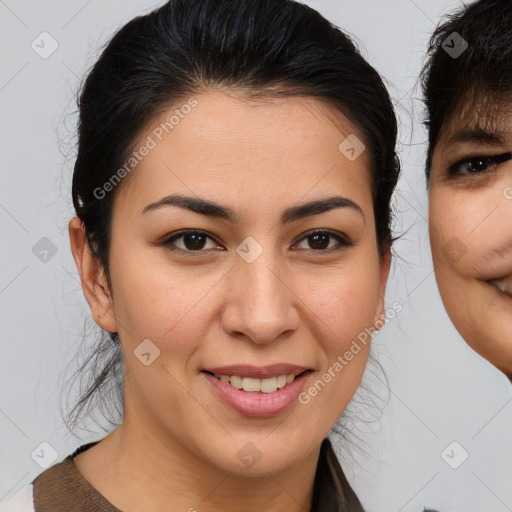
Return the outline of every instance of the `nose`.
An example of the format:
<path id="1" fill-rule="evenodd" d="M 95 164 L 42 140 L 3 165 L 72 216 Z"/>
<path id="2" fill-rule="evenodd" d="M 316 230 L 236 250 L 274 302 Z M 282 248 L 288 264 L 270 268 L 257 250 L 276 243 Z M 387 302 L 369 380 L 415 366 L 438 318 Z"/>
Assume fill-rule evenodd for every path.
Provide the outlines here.
<path id="1" fill-rule="evenodd" d="M 227 300 L 222 312 L 222 327 L 229 335 L 243 339 L 247 339 L 258 344 L 268 344 L 289 335 L 298 328 L 300 318 L 297 309 L 300 300 L 293 291 L 293 285 L 290 272 L 283 264 L 279 264 L 278 257 L 273 255 L 271 250 L 266 250 L 254 261 L 249 263 L 240 257 L 236 258 L 234 266 L 226 277 L 227 290 Z"/>

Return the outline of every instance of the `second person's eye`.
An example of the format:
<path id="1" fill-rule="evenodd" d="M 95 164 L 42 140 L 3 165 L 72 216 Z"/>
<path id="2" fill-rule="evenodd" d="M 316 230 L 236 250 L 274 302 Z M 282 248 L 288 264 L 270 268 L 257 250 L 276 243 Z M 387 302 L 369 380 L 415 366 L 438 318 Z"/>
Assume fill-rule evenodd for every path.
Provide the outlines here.
<path id="1" fill-rule="evenodd" d="M 511 153 L 505 153 L 500 155 L 482 156 L 474 157 L 462 160 L 456 163 L 450 167 L 450 174 L 455 176 L 477 174 L 491 170 L 500 164 L 511 159 L 512 155 Z"/>

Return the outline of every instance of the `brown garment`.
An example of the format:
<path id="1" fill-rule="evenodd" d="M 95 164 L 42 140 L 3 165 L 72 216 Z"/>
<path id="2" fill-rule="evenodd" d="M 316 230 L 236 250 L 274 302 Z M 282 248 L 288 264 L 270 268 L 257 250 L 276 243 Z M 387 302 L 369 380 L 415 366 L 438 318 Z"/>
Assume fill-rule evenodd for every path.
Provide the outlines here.
<path id="1" fill-rule="evenodd" d="M 33 480 L 33 495 L 35 512 L 123 512 L 113 505 L 84 478 L 76 466 L 73 459 L 79 453 L 93 446 L 96 442 L 80 446 L 74 453 L 45 471 Z M 342 471 L 329 439 L 325 438 L 322 443 L 315 478 L 311 512 L 365 512 Z"/>

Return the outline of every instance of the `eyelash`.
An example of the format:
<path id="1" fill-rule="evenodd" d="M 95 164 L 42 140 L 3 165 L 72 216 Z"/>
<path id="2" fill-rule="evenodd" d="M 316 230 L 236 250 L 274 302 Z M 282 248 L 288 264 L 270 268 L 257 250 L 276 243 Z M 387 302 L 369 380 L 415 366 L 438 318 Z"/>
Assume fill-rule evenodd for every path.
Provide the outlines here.
<path id="1" fill-rule="evenodd" d="M 496 166 L 509 160 L 512 159 L 512 154 L 510 152 L 498 155 L 478 156 L 470 158 L 466 158 L 452 165 L 449 169 L 450 176 L 467 176 L 471 175 L 473 176 L 485 173 L 489 170 L 488 167 L 492 165 Z M 473 171 L 460 172 L 461 167 L 467 165 L 473 166 L 475 164 L 481 164 L 485 165 L 485 169 Z"/>
<path id="2" fill-rule="evenodd" d="M 195 234 L 199 235 L 203 235 L 212 240 L 215 241 L 207 232 L 199 230 L 185 230 L 173 235 L 170 237 L 163 240 L 161 244 L 169 249 L 169 250 L 183 253 L 191 256 L 202 255 L 212 251 L 203 249 L 199 250 L 189 250 L 176 247 L 172 245 L 175 241 L 186 236 Z M 310 232 L 300 239 L 297 243 L 316 235 L 327 235 L 338 240 L 339 246 L 333 248 L 314 250 L 316 249 L 304 249 L 307 251 L 313 253 L 328 253 L 340 250 L 355 245 L 346 238 L 332 231 L 326 230 L 315 230 Z"/>

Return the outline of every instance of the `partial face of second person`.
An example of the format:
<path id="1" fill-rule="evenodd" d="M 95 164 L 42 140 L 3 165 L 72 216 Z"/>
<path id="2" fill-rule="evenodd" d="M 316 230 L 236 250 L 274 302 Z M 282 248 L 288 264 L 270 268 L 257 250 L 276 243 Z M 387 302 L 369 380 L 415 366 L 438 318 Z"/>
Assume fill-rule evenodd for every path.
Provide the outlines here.
<path id="1" fill-rule="evenodd" d="M 359 385 L 367 360 L 369 344 L 336 372 L 331 369 L 361 332 L 381 320 L 389 259 L 379 257 L 374 218 L 369 156 L 366 152 L 351 162 L 337 147 L 351 133 L 360 134 L 343 115 L 332 116 L 333 109 L 314 99 L 294 97 L 272 101 L 243 101 L 235 95 L 213 91 L 196 96 L 197 106 L 154 147 L 122 185 L 114 201 L 111 231 L 110 262 L 113 298 L 111 315 L 104 315 L 103 302 L 88 297 L 96 320 L 105 329 L 119 333 L 126 360 L 125 405 L 125 427 L 146 446 L 180 454 L 182 466 L 193 460 L 242 475 L 284 471 L 315 452 L 347 405 Z M 219 392 L 218 381 L 207 370 L 246 365 L 259 368 L 275 365 L 293 365 L 309 370 L 301 386 L 306 391 L 330 369 L 331 375 L 310 402 L 273 403 L 272 393 L 268 393 L 269 411 L 257 414 L 239 397 L 230 404 L 229 393 Z M 161 354 L 147 367 L 133 353 L 147 338 L 159 348 Z M 163 200 L 173 194 L 216 204 L 199 212 Z M 259 456 L 257 464 L 245 466 L 239 455 L 243 448 Z M 135 146 L 142 146 L 152 131 L 147 131 Z M 334 198 L 327 206 L 314 203 Z"/>
<path id="2" fill-rule="evenodd" d="M 466 114 L 456 113 L 442 131 L 433 153 L 431 173 L 429 182 L 430 192 L 429 216 L 432 252 L 438 286 L 446 309 L 456 328 L 471 347 L 510 377 L 512 372 L 512 162 L 509 155 L 512 150 L 512 95 L 509 103 L 489 106 L 477 105 L 473 109 L 465 108 Z"/>

